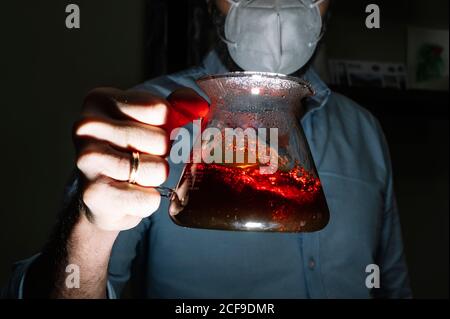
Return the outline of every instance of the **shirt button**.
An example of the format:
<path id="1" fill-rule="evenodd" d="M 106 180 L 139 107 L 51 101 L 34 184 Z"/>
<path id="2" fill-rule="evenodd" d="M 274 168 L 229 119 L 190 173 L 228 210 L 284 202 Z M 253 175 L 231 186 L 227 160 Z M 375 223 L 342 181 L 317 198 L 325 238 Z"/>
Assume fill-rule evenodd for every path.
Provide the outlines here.
<path id="1" fill-rule="evenodd" d="M 315 260 L 313 259 L 315 258 L 310 258 L 308 262 L 308 265 L 309 269 L 313 270 L 315 268 L 316 264 Z"/>

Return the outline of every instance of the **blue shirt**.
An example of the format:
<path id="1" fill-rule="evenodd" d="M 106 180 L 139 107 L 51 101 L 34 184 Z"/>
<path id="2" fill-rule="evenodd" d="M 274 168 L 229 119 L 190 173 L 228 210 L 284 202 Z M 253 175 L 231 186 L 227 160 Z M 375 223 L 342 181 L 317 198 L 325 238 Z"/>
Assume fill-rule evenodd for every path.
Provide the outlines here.
<path id="1" fill-rule="evenodd" d="M 183 298 L 369 298 L 375 296 L 391 298 L 406 298 L 411 296 L 403 250 L 400 225 L 393 187 L 393 181 L 388 148 L 379 124 L 369 112 L 344 96 L 331 92 L 311 68 L 304 77 L 316 89 L 316 95 L 308 99 L 306 105 L 307 111 L 301 121 L 323 186 L 330 212 L 330 222 L 323 230 L 312 233 L 269 233 L 221 231 L 183 228 L 174 224 L 168 215 L 168 202 L 163 201 L 159 210 L 133 229 L 120 233 L 114 245 L 109 267 L 108 293 L 110 297 L 119 296 L 126 282 L 132 280 L 132 292 L 134 297 Z M 195 82 L 200 76 L 227 72 L 213 50 L 204 60 L 203 65 L 181 72 L 147 81 L 136 88 L 164 97 L 181 87 L 190 87 L 205 96 Z M 26 271 L 33 258 L 18 263 L 5 290 L 6 295 L 20 297 Z M 366 266 L 377 264 L 380 271 L 380 288 L 367 288 L 366 277 L 374 273 L 366 271 Z M 171 164 L 170 176 L 165 185 L 174 186 L 181 173 L 181 167 Z"/>

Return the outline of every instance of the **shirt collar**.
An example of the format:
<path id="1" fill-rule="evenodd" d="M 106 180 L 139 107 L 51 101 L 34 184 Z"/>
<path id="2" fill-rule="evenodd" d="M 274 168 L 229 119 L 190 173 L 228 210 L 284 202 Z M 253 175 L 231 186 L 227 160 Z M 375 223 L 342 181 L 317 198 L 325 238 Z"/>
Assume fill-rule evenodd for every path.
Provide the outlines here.
<path id="1" fill-rule="evenodd" d="M 310 67 L 303 76 L 303 79 L 310 83 L 313 88 L 315 92 L 314 96 L 308 98 L 306 104 L 306 113 L 309 113 L 311 111 L 315 111 L 325 106 L 331 93 L 331 91 L 326 84 L 322 81 L 318 75 L 312 67 Z M 230 72 L 223 64 L 218 56 L 216 51 L 212 49 L 206 56 L 203 61 L 203 67 L 208 75 L 211 74 L 218 74 Z"/>

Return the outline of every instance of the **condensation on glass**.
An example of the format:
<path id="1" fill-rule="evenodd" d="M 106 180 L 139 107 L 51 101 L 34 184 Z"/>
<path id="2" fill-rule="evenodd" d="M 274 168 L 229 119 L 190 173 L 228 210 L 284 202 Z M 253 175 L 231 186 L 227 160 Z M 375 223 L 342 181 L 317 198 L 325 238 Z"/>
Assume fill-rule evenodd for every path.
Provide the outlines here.
<path id="1" fill-rule="evenodd" d="M 221 151 L 222 161 L 207 163 L 203 161 L 186 165 L 171 204 L 171 208 L 181 212 L 171 217 L 176 224 L 187 227 L 210 229 L 250 231 L 285 232 L 310 232 L 317 231 L 325 227 L 329 220 L 329 211 L 319 177 L 313 161 L 307 141 L 300 123 L 300 118 L 303 112 L 302 100 L 314 94 L 313 90 L 308 83 L 297 78 L 268 73 L 236 72 L 202 78 L 196 82 L 211 100 L 211 109 L 207 122 L 206 128 L 214 128 L 222 137 L 202 140 L 200 146 L 202 154 L 207 151 L 218 150 L 212 143 L 222 142 Z M 232 139 L 225 137 L 227 129 L 241 129 L 245 132 L 257 132 L 257 137 L 251 134 L 243 134 L 244 142 L 240 144 L 238 134 Z M 237 161 L 237 153 L 232 163 L 226 162 L 225 157 L 230 152 L 244 152 L 244 160 Z M 271 140 L 270 128 L 277 128 L 277 146 Z"/>

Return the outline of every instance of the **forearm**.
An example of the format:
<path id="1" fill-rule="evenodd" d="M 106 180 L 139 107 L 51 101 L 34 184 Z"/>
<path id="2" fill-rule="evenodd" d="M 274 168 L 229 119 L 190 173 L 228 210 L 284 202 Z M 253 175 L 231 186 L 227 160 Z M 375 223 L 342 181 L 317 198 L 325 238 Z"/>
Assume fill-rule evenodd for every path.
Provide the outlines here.
<path id="1" fill-rule="evenodd" d="M 38 259 L 33 262 L 25 278 L 24 293 L 24 298 L 106 298 L 106 288 L 109 260 L 112 247 L 119 232 L 104 231 L 89 222 L 84 213 L 80 214 L 78 212 L 68 213 L 58 224 L 49 242 Z M 69 276 L 74 274 L 65 271 L 70 264 L 79 270 L 79 285 L 66 285 Z"/>
<path id="2" fill-rule="evenodd" d="M 75 226 L 69 239 L 67 245 L 67 254 L 66 265 L 61 265 L 56 278 L 55 286 L 51 293 L 50 297 L 55 298 L 105 298 L 108 272 L 108 265 L 112 247 L 119 232 L 101 230 L 87 220 L 83 213 Z M 79 271 L 79 288 L 71 288 L 66 285 L 66 280 L 68 275 L 64 269 L 69 265 L 74 265 Z"/>

